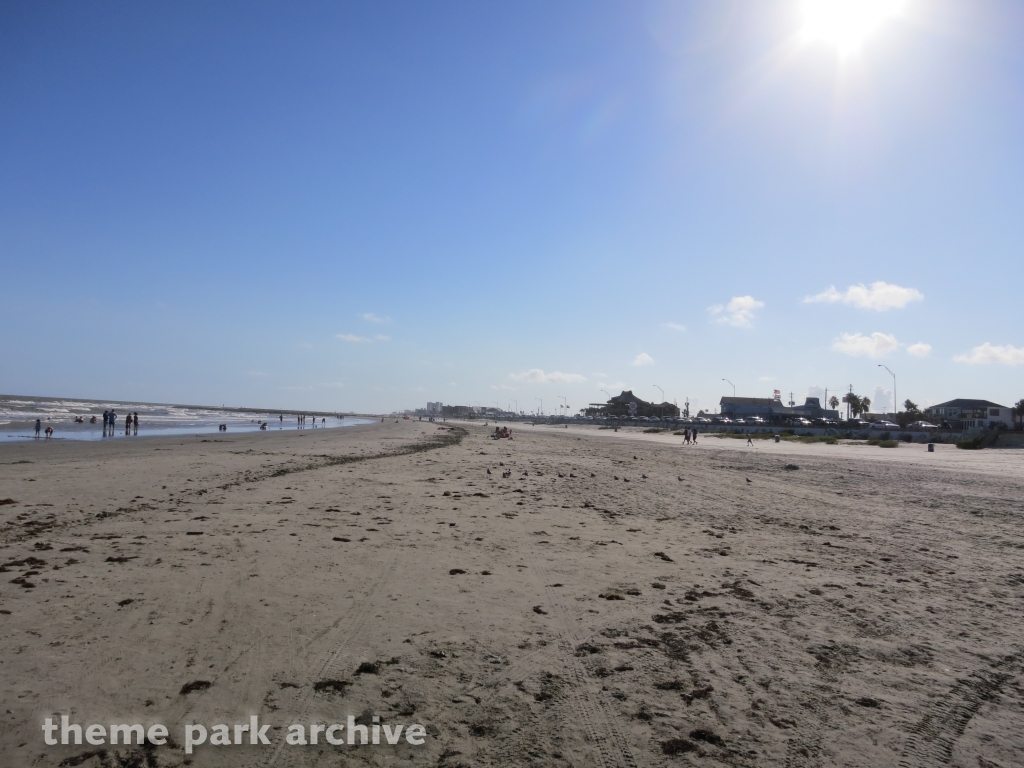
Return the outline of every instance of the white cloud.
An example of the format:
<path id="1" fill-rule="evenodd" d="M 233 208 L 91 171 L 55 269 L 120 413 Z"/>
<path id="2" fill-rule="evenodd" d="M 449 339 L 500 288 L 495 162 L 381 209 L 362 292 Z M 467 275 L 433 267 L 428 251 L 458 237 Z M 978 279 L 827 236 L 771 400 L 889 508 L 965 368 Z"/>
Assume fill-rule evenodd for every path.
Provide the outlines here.
<path id="1" fill-rule="evenodd" d="M 680 332 L 686 332 L 686 326 L 673 322 L 666 322 L 662 323 L 662 327 L 673 331 Z"/>
<path id="2" fill-rule="evenodd" d="M 833 286 L 814 296 L 805 297 L 804 303 L 842 303 L 860 308 L 881 311 L 904 307 L 911 302 L 924 300 L 923 294 L 916 289 L 903 287 L 877 280 L 869 286 L 862 284 L 852 285 L 844 292 L 840 292 Z"/>
<path id="3" fill-rule="evenodd" d="M 959 355 L 953 358 L 957 362 L 976 364 L 985 364 L 996 363 L 1014 366 L 1024 364 L 1024 348 L 1018 348 L 1011 345 L 1000 346 L 985 342 L 984 344 L 974 347 L 969 355 Z"/>
<path id="4" fill-rule="evenodd" d="M 392 338 L 390 336 L 381 334 L 377 334 L 374 338 L 378 341 L 388 341 Z"/>
<path id="5" fill-rule="evenodd" d="M 930 353 L 932 349 L 931 345 L 923 342 L 919 342 L 908 346 L 906 351 L 910 354 L 917 357 L 927 357 Z"/>
<path id="6" fill-rule="evenodd" d="M 384 323 L 391 322 L 391 318 L 388 316 L 380 317 L 371 312 L 368 312 L 361 315 L 363 319 L 369 322 L 378 323 Z"/>
<path id="7" fill-rule="evenodd" d="M 518 389 L 509 385 L 501 384 L 499 385 L 490 385 L 490 389 L 497 390 L 515 391 Z"/>
<path id="8" fill-rule="evenodd" d="M 619 381 L 612 383 L 599 382 L 597 386 L 597 390 L 607 390 L 611 392 L 617 389 L 621 391 L 625 391 L 626 385 L 624 382 Z"/>
<path id="9" fill-rule="evenodd" d="M 336 334 L 336 338 L 340 339 L 340 340 L 352 343 L 368 343 L 372 340 L 368 338 L 352 334 Z"/>
<path id="10" fill-rule="evenodd" d="M 732 297 L 727 305 L 712 305 L 708 310 L 711 314 L 716 316 L 715 322 L 723 323 L 739 327 L 752 327 L 755 311 L 765 306 L 764 302 L 755 299 L 749 295 Z"/>
<path id="11" fill-rule="evenodd" d="M 894 335 L 876 332 L 867 337 L 858 332 L 853 334 L 844 333 L 832 343 L 832 348 L 837 351 L 852 356 L 866 356 L 874 358 L 883 357 L 899 348 L 899 343 Z"/>
<path id="12" fill-rule="evenodd" d="M 546 373 L 541 369 L 530 369 L 527 371 L 516 374 L 509 374 L 509 378 L 518 381 L 533 383 L 569 383 L 585 381 L 585 377 L 579 374 L 565 373 L 554 371 L 550 373 Z"/>
<path id="13" fill-rule="evenodd" d="M 654 364 L 654 360 L 649 354 L 645 353 L 639 353 L 634 359 L 632 363 L 633 366 L 642 366 Z"/>
<path id="14" fill-rule="evenodd" d="M 885 413 L 893 410 L 893 392 L 881 386 L 875 386 L 871 400 L 871 412 L 878 413 Z"/>

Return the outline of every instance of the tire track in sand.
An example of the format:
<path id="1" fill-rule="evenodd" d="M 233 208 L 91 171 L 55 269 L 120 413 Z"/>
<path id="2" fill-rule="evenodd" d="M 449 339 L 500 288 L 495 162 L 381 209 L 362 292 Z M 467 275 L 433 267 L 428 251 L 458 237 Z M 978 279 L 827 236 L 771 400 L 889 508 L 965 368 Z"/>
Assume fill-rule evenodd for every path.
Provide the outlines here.
<path id="1" fill-rule="evenodd" d="M 609 712 L 605 703 L 589 691 L 589 679 L 585 668 L 574 655 L 579 640 L 556 594 L 547 584 L 549 580 L 546 572 L 530 549 L 524 548 L 520 553 L 529 563 L 535 579 L 543 588 L 550 611 L 559 626 L 555 628 L 559 638 L 558 645 L 563 657 L 563 667 L 568 673 L 569 684 L 568 692 L 583 728 L 596 748 L 600 764 L 605 768 L 637 768 L 637 764 L 625 736 L 615 721 L 613 713 Z M 521 541 L 528 541 L 519 520 L 515 518 L 514 523 Z"/>
<path id="2" fill-rule="evenodd" d="M 314 685 L 323 680 L 343 678 L 350 669 L 341 662 L 348 660 L 348 650 L 352 642 L 363 628 L 368 617 L 378 606 L 378 600 L 396 570 L 402 551 L 397 545 L 390 561 L 382 568 L 362 598 L 327 628 L 311 639 L 306 648 L 322 643 L 325 648 L 317 653 L 318 657 L 307 685 L 293 708 L 293 715 L 287 722 L 305 722 L 315 694 Z M 289 750 L 281 757 L 284 742 L 282 738 L 267 755 L 255 764 L 261 768 L 277 765 L 284 766 L 295 764 L 300 757 L 295 750 Z"/>
<path id="3" fill-rule="evenodd" d="M 1015 653 L 1006 656 L 993 662 L 989 668 L 976 671 L 958 680 L 945 696 L 927 704 L 927 712 L 917 723 L 912 726 L 899 762 L 899 768 L 936 768 L 950 764 L 954 747 L 970 721 L 984 704 L 994 699 L 1004 685 L 1021 672 L 1021 661 L 1024 649 L 1016 649 Z"/>

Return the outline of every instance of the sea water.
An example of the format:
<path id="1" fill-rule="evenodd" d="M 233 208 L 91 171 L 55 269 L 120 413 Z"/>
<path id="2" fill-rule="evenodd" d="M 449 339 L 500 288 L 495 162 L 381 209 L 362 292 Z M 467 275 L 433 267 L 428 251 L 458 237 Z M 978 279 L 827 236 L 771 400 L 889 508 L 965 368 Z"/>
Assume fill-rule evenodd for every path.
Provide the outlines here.
<path id="1" fill-rule="evenodd" d="M 125 416 L 138 412 L 139 423 L 138 436 L 132 428 L 132 437 L 217 433 L 221 424 L 227 426 L 228 433 L 259 431 L 261 423 L 266 422 L 268 431 L 297 429 L 297 414 L 254 410 L 250 411 L 203 406 L 20 396 L 0 395 L 0 441 L 16 441 L 34 438 L 34 425 L 37 418 L 42 424 L 41 440 L 47 426 L 53 428 L 53 439 L 97 440 L 125 439 Z M 324 427 L 335 428 L 367 423 L 372 420 L 331 413 L 321 413 L 316 416 L 317 428 L 321 427 L 320 420 L 325 419 Z M 104 435 L 102 413 L 113 409 L 117 419 L 115 427 Z M 308 410 L 305 429 L 311 429 L 314 417 Z M 84 417 L 84 423 L 75 423 L 75 416 Z M 89 423 L 91 416 L 96 416 L 97 424 Z"/>

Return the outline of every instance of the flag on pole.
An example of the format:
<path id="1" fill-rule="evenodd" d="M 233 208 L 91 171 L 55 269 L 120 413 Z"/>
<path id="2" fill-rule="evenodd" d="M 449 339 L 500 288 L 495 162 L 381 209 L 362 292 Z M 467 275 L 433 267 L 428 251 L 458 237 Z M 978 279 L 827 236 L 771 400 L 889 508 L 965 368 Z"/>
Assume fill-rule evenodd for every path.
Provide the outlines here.
<path id="1" fill-rule="evenodd" d="M 779 400 L 781 398 L 781 394 L 780 390 L 776 389 L 774 391 L 774 398 L 775 400 Z"/>

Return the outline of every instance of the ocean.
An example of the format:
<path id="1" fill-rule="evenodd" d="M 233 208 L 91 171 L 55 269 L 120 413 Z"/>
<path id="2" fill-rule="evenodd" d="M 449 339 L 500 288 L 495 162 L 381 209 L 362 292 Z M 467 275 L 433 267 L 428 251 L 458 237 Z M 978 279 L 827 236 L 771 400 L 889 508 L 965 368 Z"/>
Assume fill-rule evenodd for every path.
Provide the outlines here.
<path id="1" fill-rule="evenodd" d="M 203 406 L 20 396 L 0 395 L 0 441 L 17 441 L 34 438 L 35 419 L 41 420 L 42 430 L 53 427 L 53 439 L 68 440 L 138 439 L 138 437 L 218 433 L 220 424 L 226 425 L 228 433 L 259 431 L 262 423 L 266 422 L 268 431 L 297 429 L 297 414 L 254 410 L 249 411 Z M 372 420 L 333 413 L 320 413 L 316 415 L 317 428 L 321 427 L 321 419 L 325 419 L 323 427 L 336 428 L 368 423 Z M 125 417 L 129 413 L 138 413 L 139 426 L 137 435 L 125 436 Z M 104 433 L 102 413 L 112 410 L 116 413 L 116 427 Z M 312 429 L 312 412 L 307 412 L 306 429 Z M 82 422 L 75 422 L 81 416 Z"/>

